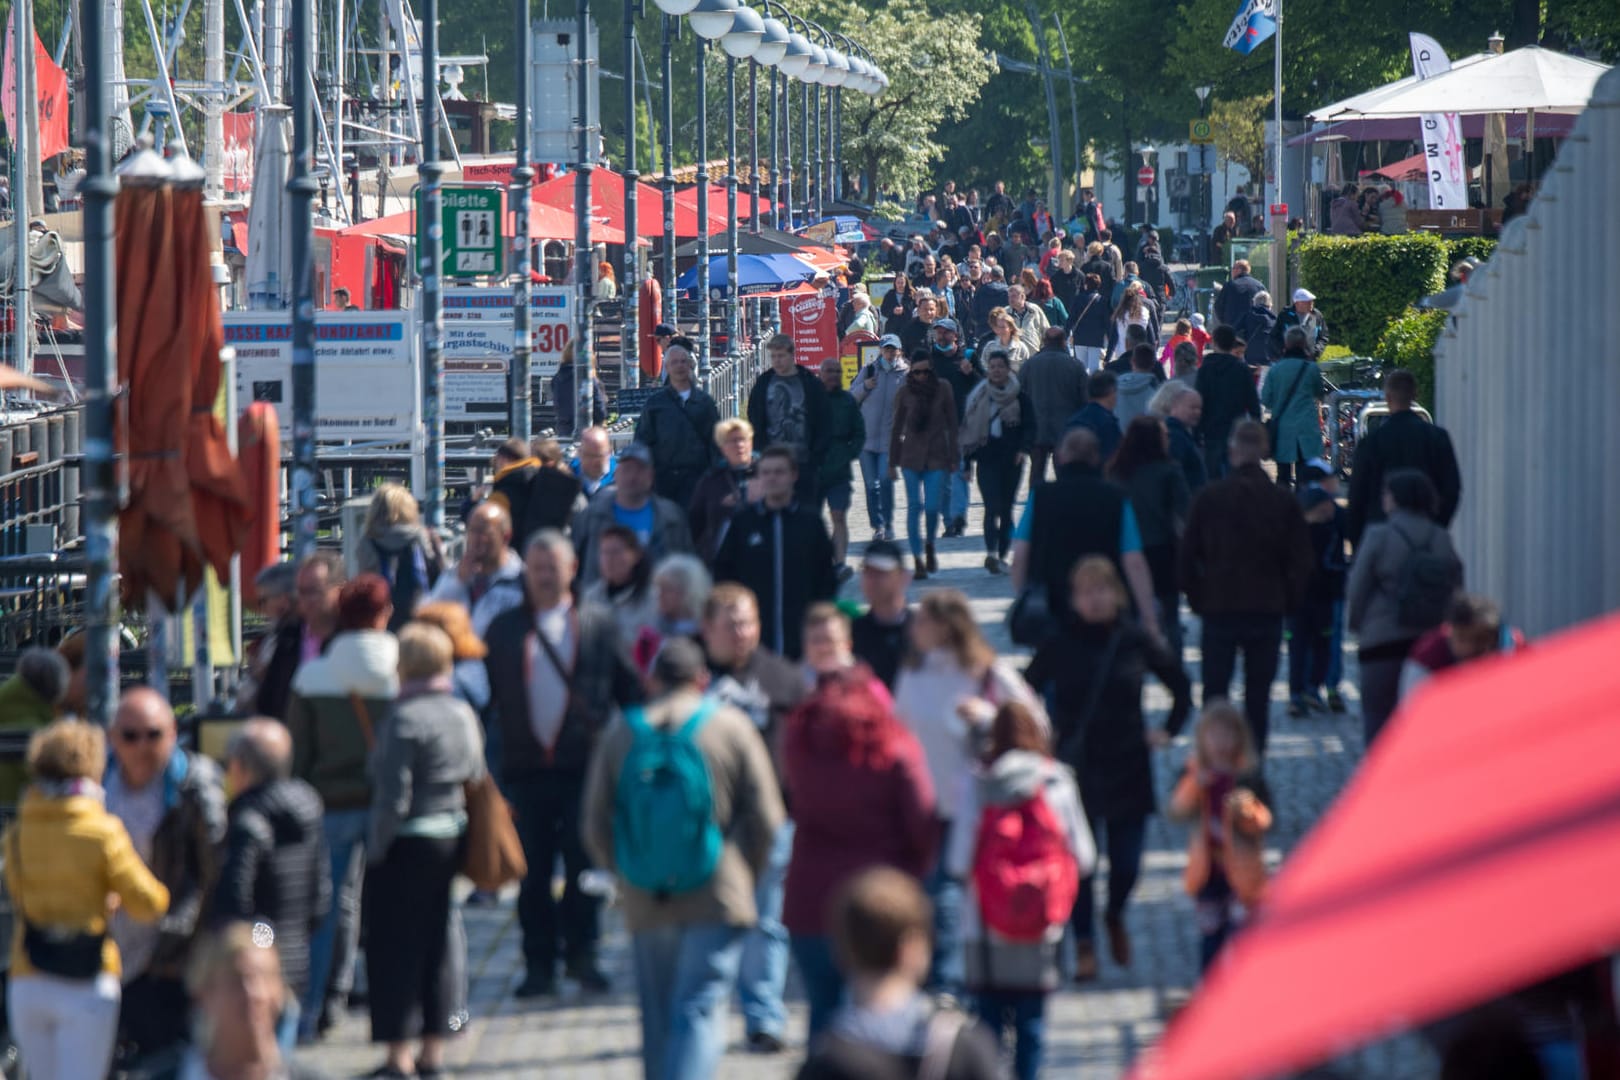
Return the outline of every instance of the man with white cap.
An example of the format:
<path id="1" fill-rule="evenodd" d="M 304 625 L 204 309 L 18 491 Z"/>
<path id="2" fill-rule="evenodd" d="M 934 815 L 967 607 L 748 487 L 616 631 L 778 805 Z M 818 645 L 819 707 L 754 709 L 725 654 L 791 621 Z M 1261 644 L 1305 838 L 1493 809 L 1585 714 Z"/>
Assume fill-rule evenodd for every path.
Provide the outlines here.
<path id="1" fill-rule="evenodd" d="M 851 394 L 860 405 L 866 434 L 859 460 L 865 489 L 868 515 L 875 539 L 893 539 L 894 482 L 889 478 L 888 449 L 894 414 L 894 400 L 905 381 L 909 368 L 903 355 L 900 338 L 893 333 L 880 338 L 878 358 L 864 366 L 850 387 Z"/>
<path id="2" fill-rule="evenodd" d="M 1314 307 L 1316 296 L 1305 288 L 1297 288 L 1292 295 L 1292 306 L 1281 313 L 1274 324 L 1269 341 L 1270 359 L 1274 362 L 1283 354 L 1286 335 L 1289 329 L 1299 327 L 1305 334 L 1307 355 L 1312 359 L 1318 359 L 1329 342 L 1327 326 L 1321 312 Z"/>

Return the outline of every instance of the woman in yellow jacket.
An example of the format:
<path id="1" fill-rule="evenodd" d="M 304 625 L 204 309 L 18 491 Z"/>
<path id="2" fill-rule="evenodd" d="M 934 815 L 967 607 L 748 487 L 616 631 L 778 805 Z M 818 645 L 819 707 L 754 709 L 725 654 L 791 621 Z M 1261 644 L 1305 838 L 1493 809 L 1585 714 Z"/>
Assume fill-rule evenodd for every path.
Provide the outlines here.
<path id="1" fill-rule="evenodd" d="M 107 753 L 102 729 L 79 721 L 58 721 L 31 739 L 26 760 L 33 783 L 24 793 L 18 820 L 3 839 L 4 875 L 16 918 L 8 995 L 11 1028 L 29 1075 L 45 1080 L 104 1077 L 111 1061 L 120 1004 L 120 956 L 107 930 L 108 913 L 118 905 L 137 921 L 154 921 L 167 911 L 170 893 L 144 866 L 121 821 L 104 810 L 101 783 Z"/>

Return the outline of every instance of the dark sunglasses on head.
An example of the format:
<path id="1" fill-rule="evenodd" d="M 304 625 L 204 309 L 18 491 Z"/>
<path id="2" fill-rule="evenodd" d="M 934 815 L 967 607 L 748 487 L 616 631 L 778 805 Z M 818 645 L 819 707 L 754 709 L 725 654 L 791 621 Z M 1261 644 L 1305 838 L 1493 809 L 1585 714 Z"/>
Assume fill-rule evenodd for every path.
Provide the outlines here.
<path id="1" fill-rule="evenodd" d="M 156 728 L 140 729 L 117 728 L 116 733 L 118 738 L 125 743 L 134 745 L 142 742 L 155 743 L 163 737 L 163 730 Z"/>

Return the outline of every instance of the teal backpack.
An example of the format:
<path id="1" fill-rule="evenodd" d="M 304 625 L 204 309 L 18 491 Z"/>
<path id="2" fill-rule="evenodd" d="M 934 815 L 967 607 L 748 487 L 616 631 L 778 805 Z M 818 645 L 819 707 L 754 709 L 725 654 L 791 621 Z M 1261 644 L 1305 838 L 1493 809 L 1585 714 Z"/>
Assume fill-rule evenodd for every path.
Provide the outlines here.
<path id="1" fill-rule="evenodd" d="M 695 714 L 679 727 L 652 727 L 640 707 L 630 707 L 624 714 L 633 739 L 620 771 L 615 797 L 614 850 L 619 874 L 631 885 L 662 898 L 687 893 L 704 885 L 714 874 L 725 838 L 715 820 L 709 768 L 695 739 L 716 707 L 713 699 L 705 698 Z"/>

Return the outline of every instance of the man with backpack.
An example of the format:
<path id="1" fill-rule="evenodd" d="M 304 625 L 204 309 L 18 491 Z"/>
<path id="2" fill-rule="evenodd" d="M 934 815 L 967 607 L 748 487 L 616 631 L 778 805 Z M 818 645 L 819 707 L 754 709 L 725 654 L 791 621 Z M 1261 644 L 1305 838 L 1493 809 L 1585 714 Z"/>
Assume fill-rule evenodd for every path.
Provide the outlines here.
<path id="1" fill-rule="evenodd" d="M 618 877 L 620 906 L 631 938 L 641 1015 L 643 1069 L 646 1080 L 702 1080 L 713 1075 L 726 1046 L 726 1013 L 746 931 L 755 921 L 754 882 L 766 863 L 785 809 L 766 746 L 746 715 L 705 695 L 708 676 L 702 651 L 693 641 L 677 638 L 666 644 L 654 662 L 651 679 L 656 698 L 647 707 L 630 709 L 605 732 L 592 762 L 583 805 L 583 836 L 595 861 Z"/>

